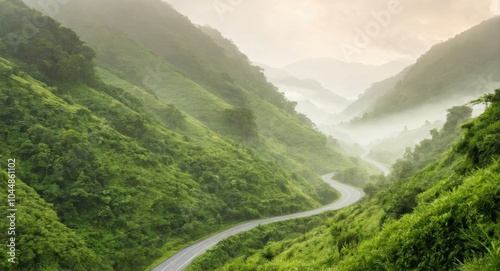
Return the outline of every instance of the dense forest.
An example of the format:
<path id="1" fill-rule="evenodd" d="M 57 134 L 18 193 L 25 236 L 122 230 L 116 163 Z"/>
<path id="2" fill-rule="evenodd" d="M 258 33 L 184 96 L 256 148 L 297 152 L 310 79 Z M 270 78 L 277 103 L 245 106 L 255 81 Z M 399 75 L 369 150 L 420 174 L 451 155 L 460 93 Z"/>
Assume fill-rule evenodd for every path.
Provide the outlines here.
<path id="1" fill-rule="evenodd" d="M 258 92 L 245 88 L 229 75 L 222 75 L 209 79 L 215 72 L 181 70 L 132 40 L 122 40 L 119 32 L 102 32 L 108 36 L 104 43 L 123 42 L 114 50 L 122 55 L 104 53 L 98 44 L 85 43 L 70 29 L 14 0 L 0 0 L 0 11 L 0 160 L 15 158 L 17 163 L 18 231 L 23 234 L 18 240 L 17 264 L 6 262 L 6 253 L 0 256 L 0 269 L 16 270 L 140 270 L 195 240 L 240 221 L 309 209 L 333 201 L 338 194 L 318 177 L 318 173 L 356 165 L 353 160 L 327 147 L 327 137 L 316 131 L 305 118 L 284 104 L 290 104 L 270 84 Z M 263 114 L 281 124 L 270 128 L 263 125 Z M 162 88 L 155 88 L 157 71 L 165 69 L 169 74 L 160 76 Z M 221 84 L 230 96 L 215 91 L 218 87 L 211 84 Z M 2 241 L 7 231 L 6 224 L 1 223 Z M 132 67 L 145 67 L 139 72 L 127 70 Z M 7 191 L 1 189 L 0 198 L 7 198 Z M 253 69 L 246 61 L 242 66 Z M 240 104 L 237 95 L 246 101 Z M 193 31 L 203 33 L 193 26 Z"/>
<path id="2" fill-rule="evenodd" d="M 391 174 L 375 183 L 368 184 L 364 189 L 368 196 L 361 204 L 317 217 L 265 226 L 227 240 L 195 261 L 188 270 L 371 270 L 462 270 L 487 271 L 500 269 L 500 173 L 498 161 L 500 157 L 500 89 L 476 101 L 488 105 L 486 112 L 477 118 L 467 121 L 472 110 L 466 106 L 455 107 L 449 110 L 447 121 L 441 130 L 432 130 L 432 138 L 423 141 L 393 165 Z"/>

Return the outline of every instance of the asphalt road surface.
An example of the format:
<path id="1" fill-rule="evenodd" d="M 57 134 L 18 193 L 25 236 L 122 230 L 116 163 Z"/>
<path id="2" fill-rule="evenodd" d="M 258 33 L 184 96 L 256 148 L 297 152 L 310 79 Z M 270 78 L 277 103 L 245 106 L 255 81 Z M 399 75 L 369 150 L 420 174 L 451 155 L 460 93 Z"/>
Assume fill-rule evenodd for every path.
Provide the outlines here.
<path id="1" fill-rule="evenodd" d="M 369 157 L 369 152 L 367 152 L 361 156 L 362 159 L 374 165 L 381 170 L 384 174 L 386 176 L 390 173 L 390 169 L 385 166 L 377 161 L 376 161 Z"/>
<path id="2" fill-rule="evenodd" d="M 216 245 L 220 241 L 229 237 L 245 231 L 247 231 L 261 225 L 292 219 L 306 217 L 316 215 L 326 211 L 342 209 L 359 201 L 364 196 L 364 192 L 360 188 L 354 187 L 332 180 L 333 173 L 322 176 L 322 177 L 325 182 L 329 184 L 335 189 L 340 192 L 341 197 L 335 202 L 313 210 L 281 216 L 245 222 L 190 246 L 176 253 L 161 264 L 153 269 L 153 271 L 179 271 L 183 270 L 197 257 Z"/>

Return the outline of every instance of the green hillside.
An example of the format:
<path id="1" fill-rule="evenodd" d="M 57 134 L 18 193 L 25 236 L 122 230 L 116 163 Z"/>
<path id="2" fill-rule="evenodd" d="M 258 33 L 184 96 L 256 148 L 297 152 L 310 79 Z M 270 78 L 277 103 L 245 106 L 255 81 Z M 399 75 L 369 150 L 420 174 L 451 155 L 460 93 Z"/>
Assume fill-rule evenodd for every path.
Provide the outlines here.
<path id="1" fill-rule="evenodd" d="M 142 270 L 157 259 L 173 253 L 190 242 L 240 221 L 308 209 L 334 200 L 337 194 L 311 171 L 333 170 L 355 163 L 326 147 L 326 138 L 298 120 L 295 115 L 259 98 L 258 94 L 242 89 L 253 109 L 237 107 L 196 83 L 140 45 L 129 40 L 115 48 L 122 62 L 145 69 L 167 69 L 171 80 L 165 80 L 165 92 L 135 85 L 141 82 L 124 68 L 98 59 L 103 68 L 94 67 L 95 51 L 82 42 L 72 30 L 62 27 L 55 21 L 29 9 L 21 1 L 1 0 L 0 5 L 0 135 L 0 161 L 15 158 L 17 163 L 19 224 L 18 263 L 11 265 L 6 261 L 7 254 L 0 255 L 0 270 Z M 262 124 L 261 114 L 276 121 L 276 127 L 268 128 Z M 123 41 L 116 32 L 105 32 L 111 38 L 105 42 Z M 6 237 L 7 223 L 1 223 L 2 241 Z M 212 122 L 219 129 L 217 133 L 210 130 Z M 103 47 L 96 46 L 98 57 Z M 6 176 L 2 172 L 1 179 L 7 183 Z M 249 133 L 239 134 L 240 128 Z M 7 197 L 3 189 L 1 198 Z"/>
<path id="2" fill-rule="evenodd" d="M 395 87 L 396 84 L 404 78 L 411 66 L 402 71 L 398 74 L 382 81 L 373 84 L 370 88 L 366 89 L 364 93 L 359 96 L 357 100 L 353 102 L 345 109 L 340 114 L 343 119 L 350 119 L 354 117 L 359 116 L 372 111 L 379 98 Z"/>
<path id="3" fill-rule="evenodd" d="M 470 107 L 456 107 L 449 110 L 447 121 L 442 130 L 433 132 L 433 137 L 422 142 L 411 152 L 394 164 L 392 173 L 386 180 L 364 187 L 368 196 L 362 203 L 337 212 L 327 214 L 327 218 L 316 217 L 262 227 L 226 240 L 194 262 L 189 270 L 396 270 L 462 270 L 487 271 L 500 269 L 500 166 L 498 162 L 500 157 L 500 88 L 495 93 L 484 96 L 480 101 L 488 104 L 486 112 L 477 118 L 461 125 L 465 115 L 470 112 Z"/>
<path id="4" fill-rule="evenodd" d="M 412 150 L 422 139 L 429 138 L 443 125 L 443 121 L 436 121 L 432 123 L 427 122 L 422 126 L 415 129 L 407 129 L 399 133 L 398 135 L 374 142 L 369 151 L 369 156 L 386 165 L 390 165 L 396 162 L 396 160 L 404 155 L 408 150 Z M 464 121 L 471 116 L 464 115 Z"/>
<path id="5" fill-rule="evenodd" d="M 304 180 L 264 160 L 251 151 L 240 150 L 231 143 L 214 135 L 203 145 L 190 143 L 189 139 L 167 130 L 130 109 L 101 91 L 84 85 L 66 86 L 64 90 L 51 88 L 29 77 L 10 63 L 2 59 L 2 81 L 0 85 L 2 102 L 2 161 L 14 156 L 21 165 L 18 176 L 37 192 L 57 213 L 61 222 L 86 242 L 93 252 L 107 258 L 102 261 L 103 269 L 133 270 L 146 266 L 166 249 L 172 249 L 188 240 L 193 240 L 235 221 L 286 213 L 318 206 L 318 201 L 327 201 L 333 199 L 333 193 L 321 186 Z M 49 261 L 42 250 L 37 251 L 30 241 L 19 254 L 20 264 L 13 270 L 30 270 L 30 266 L 44 267 L 44 262 Z M 18 228 L 20 232 L 32 232 L 30 224 Z M 53 216 L 46 218 L 48 224 L 59 222 Z M 60 90 L 62 99 L 53 94 Z M 162 249 L 166 241 L 173 242 Z M 27 205 L 34 204 L 28 197 Z"/>
<path id="6" fill-rule="evenodd" d="M 367 105 L 363 112 L 358 110 L 362 115 L 355 119 L 354 123 L 364 123 L 424 106 L 431 108 L 435 107 L 439 109 L 443 106 L 451 107 L 453 105 L 463 104 L 465 100 L 474 99 L 500 86 L 500 40 L 496 34 L 500 32 L 500 17 L 496 16 L 460 34 L 453 38 L 434 46 L 426 53 L 420 57 L 414 65 L 409 68 L 403 79 L 399 80 L 395 86 L 386 89 L 384 95 L 377 99 L 375 105 Z"/>
<path id="7" fill-rule="evenodd" d="M 156 97 L 164 103 L 171 104 L 204 124 L 217 133 L 230 138 L 244 145 L 250 145 L 269 159 L 305 175 L 311 169 L 318 173 L 323 173 L 353 165 L 349 159 L 327 147 L 327 137 L 314 129 L 311 121 L 294 110 L 295 104 L 286 100 L 267 80 L 259 68 L 251 65 L 248 59 L 231 42 L 212 34 L 211 37 L 195 26 L 185 17 L 179 14 L 169 6 L 157 0 L 138 1 L 127 1 L 108 0 L 104 1 L 73 1 L 61 6 L 56 18 L 66 26 L 71 27 L 97 52 L 97 64 L 131 86 L 142 88 Z M 113 81 L 108 83 L 123 87 L 127 92 L 131 92 L 125 85 Z"/>

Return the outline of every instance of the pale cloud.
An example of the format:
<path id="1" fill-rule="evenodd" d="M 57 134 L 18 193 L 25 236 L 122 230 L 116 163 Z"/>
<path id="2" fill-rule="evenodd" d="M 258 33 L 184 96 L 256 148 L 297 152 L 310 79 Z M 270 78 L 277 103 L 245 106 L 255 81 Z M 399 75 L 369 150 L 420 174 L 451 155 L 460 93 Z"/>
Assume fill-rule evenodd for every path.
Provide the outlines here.
<path id="1" fill-rule="evenodd" d="M 497 15 L 500 15 L 500 0 L 493 0 L 491 6 L 491 12 Z"/>
<path id="2" fill-rule="evenodd" d="M 350 60 L 367 63 L 381 63 L 402 58 L 415 59 L 436 43 L 448 39 L 498 13 L 500 0 L 333 0 L 165 0 L 195 23 L 202 25 L 210 25 L 232 40 L 254 61 L 279 66 L 305 58 L 328 57 L 347 60 L 344 47 L 353 46 L 356 50 L 349 56 Z M 355 42 L 361 33 L 368 34 L 369 41 L 357 47 Z M 391 13 L 389 18 L 380 16 L 399 3 L 400 12 Z"/>

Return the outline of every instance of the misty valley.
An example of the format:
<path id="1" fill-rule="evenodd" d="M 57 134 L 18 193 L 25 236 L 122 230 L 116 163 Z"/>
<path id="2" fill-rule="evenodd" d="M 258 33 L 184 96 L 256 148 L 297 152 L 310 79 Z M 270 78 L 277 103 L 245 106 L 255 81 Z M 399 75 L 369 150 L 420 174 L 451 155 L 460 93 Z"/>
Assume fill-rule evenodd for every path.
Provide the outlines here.
<path id="1" fill-rule="evenodd" d="M 230 271 L 299 270 L 303 271 L 428 270 L 500 271 L 500 11 L 500 4 L 494 0 L 417 3 L 413 1 L 379 0 L 364 4 L 336 1 L 269 1 L 89 0 L 0 0 L 0 200 L 1 270 L 37 271 L 78 270 Z"/>

